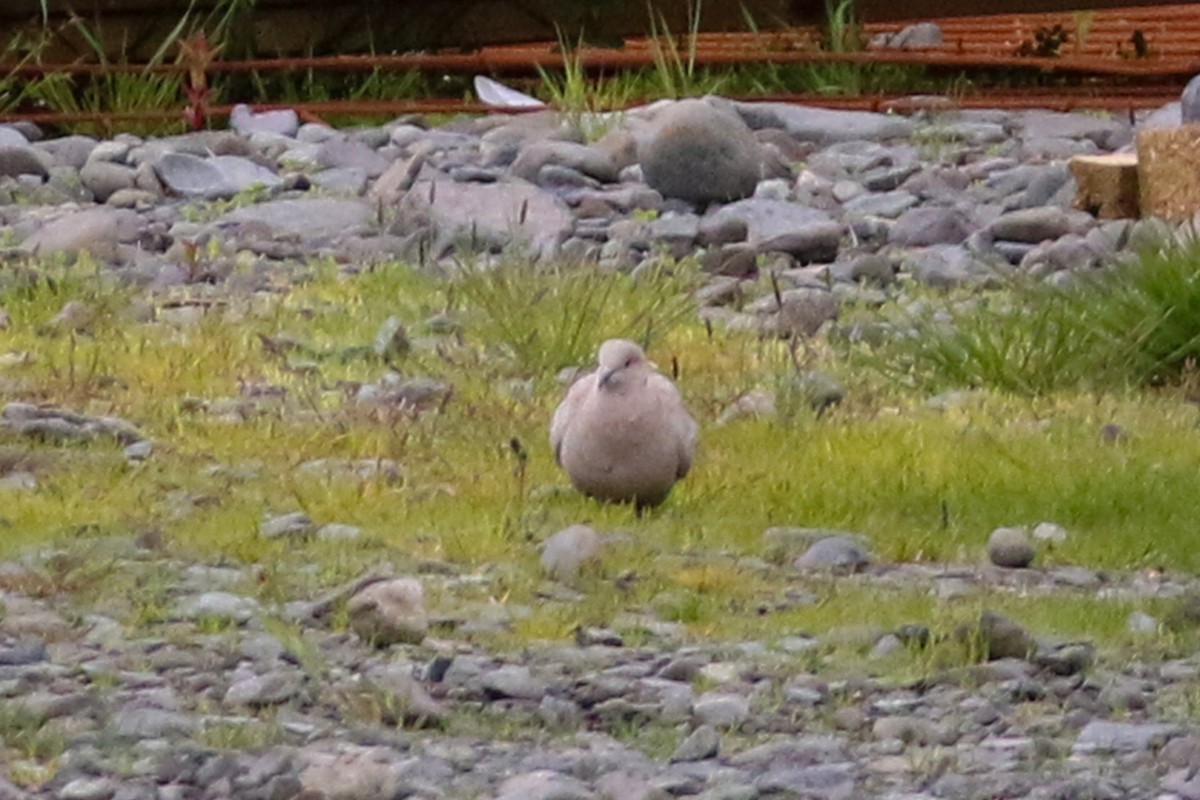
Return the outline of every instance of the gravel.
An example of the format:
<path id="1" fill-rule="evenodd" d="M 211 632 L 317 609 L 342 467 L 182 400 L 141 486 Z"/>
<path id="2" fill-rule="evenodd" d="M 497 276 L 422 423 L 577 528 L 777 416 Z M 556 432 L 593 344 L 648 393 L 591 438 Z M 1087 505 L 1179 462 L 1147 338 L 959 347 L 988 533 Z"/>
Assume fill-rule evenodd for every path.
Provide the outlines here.
<path id="1" fill-rule="evenodd" d="M 54 574 L 61 551 L 32 551 L 0 566 L 0 737 L 6 744 L 0 798 L 96 800 L 490 798 L 968 798 L 1197 798 L 1200 731 L 1179 708 L 1178 693 L 1200 674 L 1195 653 L 1130 660 L 1080 641 L 1058 642 L 988 609 L 950 634 L 919 618 L 893 632 L 856 618 L 822 633 L 797 628 L 766 640 L 698 641 L 679 620 L 680 598 L 665 593 L 646 609 L 615 602 L 607 619 L 575 618 L 585 576 L 616 596 L 639 578 L 619 570 L 615 536 L 572 525 L 543 542 L 538 599 L 566 609 L 559 637 L 512 646 L 512 626 L 530 611 L 503 601 L 512 572 L 500 563 L 464 575 L 457 565 L 433 561 L 360 575 L 322 596 L 275 597 L 254 588 L 270 576 L 236 563 L 216 565 L 156 546 L 152 533 L 114 537 L 104 561 L 127 586 L 166 586 L 161 610 L 136 629 L 70 590 L 41 592 L 32 576 Z M 1129 120 L 1089 114 L 981 111 L 886 115 L 712 99 L 630 111 L 621 130 L 592 145 L 574 140 L 546 113 L 425 127 L 413 120 L 342 132 L 282 112 L 235 112 L 232 129 L 156 139 L 43 139 L 0 125 L 0 228 L 12 257 L 92 258 L 104 273 L 138 293 L 195 283 L 220 298 L 281 291 L 306 279 L 309 258 L 326 259 L 350 276 L 379 261 L 405 257 L 437 276 L 467 249 L 497 263 L 510 247 L 546 261 L 564 254 L 628 271 L 662 253 L 700 256 L 710 279 L 701 295 L 708 324 L 802 339 L 837 329 L 846 306 L 905 300 L 910 286 L 978 287 L 1016 269 L 1038 280 L 1117 265 L 1131 251 L 1176 232 L 1162 222 L 1103 223 L 1069 208 L 1073 187 L 1063 159 L 1075 152 L 1110 152 L 1132 141 Z M 987 591 L 1053 598 L 1099 593 L 1130 602 L 1171 600 L 1162 619 L 1135 611 L 1126 620 L 1131 637 L 1195 628 L 1195 581 L 1109 573 L 1033 559 L 1069 542 L 1073 532 L 1051 522 L 991 533 L 986 564 L 889 563 L 862 533 L 774 527 L 738 565 L 771 572 L 789 591 L 762 601 L 762 615 L 819 606 L 835 586 L 920 587 L 939 605 Z M 117 442 L 133 469 L 153 465 L 159 449 L 131 421 L 49 405 L 9 402 L 0 414 L 3 431 L 22 443 Z M 853 392 L 826 375 L 809 371 L 776 392 L 756 389 L 731 402 L 727 417 L 829 410 Z M 363 413 L 407 412 L 444 403 L 453 387 L 399 371 L 345 391 Z M 358 546 L 369 537 L 347 520 L 314 518 L 282 507 L 261 518 L 261 538 L 333 548 Z M 297 472 L 310 482 L 404 483 L 398 462 L 316 459 Z M 977 657 L 967 665 L 900 680 L 881 665 L 952 638 Z M 196 399 L 195 412 L 228 421 L 279 408 L 278 391 L 248 379 L 238 398 Z M 427 332 L 392 319 L 380 328 L 369 354 L 400 364 Z M 54 325 L 82 337 L 101 319 L 93 307 L 62 307 Z M 180 331 L 204 318 L 204 308 L 179 304 L 157 313 Z M 291 370 L 315 355 L 289 341 L 267 340 Z M 236 198 L 210 219 L 184 213 L 195 198 Z M 5 496 L 40 490 L 34 474 L 15 472 L 5 478 Z M 174 489 L 163 500 L 183 513 L 212 500 Z M 198 246 L 215 255 L 202 276 L 188 273 L 187 253 Z M 843 669 L 830 652 L 858 651 L 871 670 Z M 740 279 L 770 270 L 779 293 Z M 461 323 L 444 314 L 427 325 L 452 336 Z M 729 553 L 700 553 L 701 566 L 734 564 Z M 947 393 L 931 405 L 965 403 L 970 394 Z M 223 481 L 262 468 L 223 467 Z M 716 180 L 704 166 L 718 156 L 724 171 Z M 248 253 L 257 267 L 234 269 Z"/>

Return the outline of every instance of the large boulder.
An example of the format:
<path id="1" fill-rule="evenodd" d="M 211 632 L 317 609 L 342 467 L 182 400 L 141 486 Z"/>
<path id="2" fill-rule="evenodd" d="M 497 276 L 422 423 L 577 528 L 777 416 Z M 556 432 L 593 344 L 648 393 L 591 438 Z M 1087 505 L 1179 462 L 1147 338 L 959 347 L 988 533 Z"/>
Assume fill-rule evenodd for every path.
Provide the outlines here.
<path id="1" fill-rule="evenodd" d="M 753 194 L 762 170 L 762 148 L 750 129 L 741 119 L 702 100 L 684 100 L 672 104 L 659 112 L 648 136 L 639 147 L 638 157 L 647 183 L 665 196 L 697 204 L 738 200 Z"/>

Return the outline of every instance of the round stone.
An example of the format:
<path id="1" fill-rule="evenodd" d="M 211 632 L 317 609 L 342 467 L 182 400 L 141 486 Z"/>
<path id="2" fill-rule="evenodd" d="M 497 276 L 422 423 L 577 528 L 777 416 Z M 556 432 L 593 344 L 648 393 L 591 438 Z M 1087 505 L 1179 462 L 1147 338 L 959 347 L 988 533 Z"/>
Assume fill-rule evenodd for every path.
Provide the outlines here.
<path id="1" fill-rule="evenodd" d="M 1029 566 L 1035 558 L 1036 552 L 1029 540 L 1028 531 L 1022 527 L 1002 527 L 994 530 L 990 536 L 987 545 L 988 558 L 997 566 L 1007 568 L 1024 568 Z"/>

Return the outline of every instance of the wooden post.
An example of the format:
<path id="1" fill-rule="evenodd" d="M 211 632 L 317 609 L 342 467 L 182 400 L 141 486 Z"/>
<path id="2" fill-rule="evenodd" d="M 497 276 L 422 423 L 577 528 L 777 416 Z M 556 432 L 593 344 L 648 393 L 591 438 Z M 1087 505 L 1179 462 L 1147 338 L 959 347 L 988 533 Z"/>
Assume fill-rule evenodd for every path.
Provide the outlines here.
<path id="1" fill-rule="evenodd" d="M 1071 158 L 1068 165 L 1077 185 L 1074 207 L 1088 212 L 1101 219 L 1137 218 L 1140 214 L 1138 168 L 1138 156 L 1133 153 L 1082 155 Z"/>
<path id="2" fill-rule="evenodd" d="M 1175 127 L 1140 131 L 1137 136 L 1138 175 L 1142 216 L 1159 217 L 1172 222 L 1190 221 L 1200 209 L 1200 123 Z"/>

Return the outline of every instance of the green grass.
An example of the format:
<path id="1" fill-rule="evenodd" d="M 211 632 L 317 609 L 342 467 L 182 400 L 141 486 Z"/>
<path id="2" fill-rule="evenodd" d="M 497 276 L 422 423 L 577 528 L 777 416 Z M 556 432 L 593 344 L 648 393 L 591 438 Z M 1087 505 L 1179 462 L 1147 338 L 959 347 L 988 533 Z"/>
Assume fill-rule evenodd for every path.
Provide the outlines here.
<path id="1" fill-rule="evenodd" d="M 35 458 L 41 488 L 6 506 L 0 559 L 52 543 L 86 554 L 88 543 L 160 529 L 169 552 L 190 559 L 260 565 L 261 580 L 246 589 L 267 602 L 316 594 L 386 562 L 408 571 L 431 558 L 488 578 L 479 589 L 428 582 L 430 607 L 452 615 L 481 602 L 528 609 L 495 644 L 506 649 L 539 639 L 568 640 L 576 625 L 610 625 L 625 614 L 653 612 L 699 639 L 764 638 L 866 624 L 882 628 L 915 621 L 949 630 L 987 605 L 1052 633 L 1124 644 L 1123 619 L 1137 605 L 1081 595 L 1068 601 L 988 591 L 959 609 L 945 607 L 925 586 L 891 589 L 860 581 L 836 582 L 763 565 L 765 528 L 782 524 L 861 531 L 881 562 L 977 562 L 993 527 L 1054 521 L 1071 531 L 1067 543 L 1041 553 L 1039 562 L 1109 569 L 1200 570 L 1200 554 L 1190 536 L 1200 525 L 1195 498 L 1197 411 L 1175 390 L 1098 394 L 1062 389 L 1027 397 L 996 390 L 942 413 L 923 407 L 926 394 L 847 366 L 835 348 L 813 347 L 808 359 L 846 380 L 850 399 L 822 415 L 713 424 L 723 408 L 751 387 L 777 385 L 790 364 L 786 343 L 704 329 L 686 310 L 687 268 L 642 277 L 517 266 L 443 282 L 395 263 L 349 277 L 322 263 L 291 293 L 248 301 L 234 298 L 191 326 L 128 323 L 121 313 L 132 299 L 84 264 L 48 267 L 38 283 L 0 282 L 0 302 L 13 321 L 0 335 L 0 355 L 27 353 L 1 369 L 12 399 L 50 402 L 88 413 L 116 414 L 138 424 L 156 443 L 147 462 L 130 466 L 113 442 L 49 446 L 0 435 L 0 445 Z M 642 335 L 650 329 L 650 356 L 674 373 L 704 430 L 698 463 L 663 508 L 640 519 L 628 508 L 599 505 L 567 489 L 546 444 L 547 422 L 563 392 L 555 377 L 561 366 L 590 360 L 597 343 L 612 335 Z M 119 596 L 120 617 L 135 627 L 158 624 L 171 604 L 169 574 L 124 572 L 99 557 L 45 575 L 45 592 L 69 591 L 90 609 Z M 393 314 L 404 321 L 415 341 L 400 370 L 449 382 L 454 392 L 444 406 L 420 410 L 358 407 L 348 386 L 378 380 L 386 368 L 369 351 L 377 329 Z M 537 544 L 564 526 L 583 521 L 629 538 L 609 550 L 603 569 L 584 579 L 582 603 L 538 598 Z M 352 543 L 264 541 L 256 532 L 265 514 L 299 510 L 318 521 L 358 525 L 367 535 Z M 405 467 L 404 483 L 313 478 L 296 468 L 317 459 L 395 459 Z M 70 299 L 109 310 L 90 336 L 57 333 L 45 324 Z M 422 321 L 448 310 L 464 325 L 461 333 L 431 339 Z M 1099 429 L 1112 422 L 1130 434 L 1116 445 L 1104 443 Z M 247 387 L 282 386 L 283 399 L 253 399 Z M 787 592 L 798 589 L 818 596 L 814 605 L 788 605 Z"/>
<path id="2" fill-rule="evenodd" d="M 1117 390 L 1193 379 L 1200 352 L 1200 249 L 1194 246 L 1166 246 L 1146 252 L 1136 263 L 1123 268 L 1084 274 L 1060 289 L 1039 281 L 1016 280 L 1002 292 L 994 292 L 980 299 L 951 296 L 940 302 L 935 298 L 923 304 L 924 313 L 900 315 L 897 322 L 906 333 L 885 346 L 873 363 L 889 376 L 916 387 L 933 389 L 979 387 L 1039 397 L 1061 390 Z"/>

